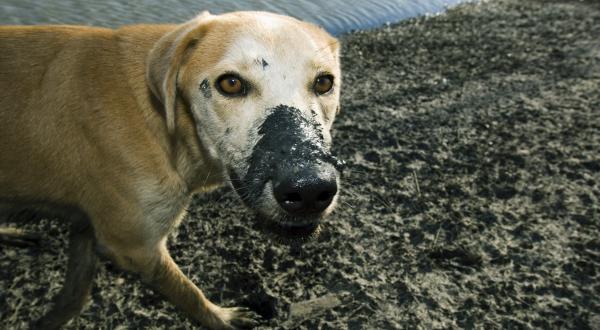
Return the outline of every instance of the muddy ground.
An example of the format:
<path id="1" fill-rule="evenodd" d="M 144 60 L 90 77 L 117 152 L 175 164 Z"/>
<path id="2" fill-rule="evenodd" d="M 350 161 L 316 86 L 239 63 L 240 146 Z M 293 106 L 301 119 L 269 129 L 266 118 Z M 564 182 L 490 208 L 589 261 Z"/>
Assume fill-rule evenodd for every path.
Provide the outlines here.
<path id="1" fill-rule="evenodd" d="M 414 19 L 375 31 L 359 32 L 343 37 L 345 81 L 342 112 L 335 125 L 335 151 L 348 162 L 340 207 L 327 222 L 320 238 L 295 249 L 269 239 L 253 225 L 253 219 L 228 189 L 194 199 L 189 216 L 170 245 L 177 262 L 213 301 L 226 305 L 246 304 L 264 316 L 263 328 L 339 329 L 442 328 L 600 328 L 600 6 L 593 1 L 581 2 L 503 0 L 462 6 L 440 16 Z M 66 263 L 64 252 L 66 228 L 53 219 L 27 225 L 45 234 L 41 248 L 0 247 L 0 324 L 7 329 L 25 328 L 29 320 L 40 317 L 59 289 Z M 102 262 L 89 306 L 67 329 L 176 329 L 193 328 L 193 324 L 132 275 L 119 271 L 108 262 Z"/>

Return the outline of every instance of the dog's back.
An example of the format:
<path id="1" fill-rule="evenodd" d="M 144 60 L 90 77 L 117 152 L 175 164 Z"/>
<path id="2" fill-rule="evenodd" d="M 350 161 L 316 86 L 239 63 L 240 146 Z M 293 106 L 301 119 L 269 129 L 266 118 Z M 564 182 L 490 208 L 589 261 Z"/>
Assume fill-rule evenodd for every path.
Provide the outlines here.
<path id="1" fill-rule="evenodd" d="M 82 45 L 94 43 L 98 46 L 103 46 L 99 43 L 110 38 L 112 30 L 82 27 L 58 26 L 0 26 L 0 33 L 0 89 L 0 115 L 3 121 L 0 125 L 6 125 L 4 121 L 14 117 L 15 112 L 28 116 L 35 112 L 40 115 L 41 109 L 34 107 L 41 104 L 35 102 L 37 97 L 44 94 L 46 90 L 51 90 L 55 95 L 62 87 L 56 84 L 60 82 L 60 76 L 70 80 L 74 78 L 68 75 L 74 66 L 80 64 L 84 52 L 96 51 L 92 48 L 102 49 L 99 47 L 79 47 Z"/>
<path id="2" fill-rule="evenodd" d="M 67 136 L 77 134 L 81 131 L 72 112 L 76 103 L 84 102 L 73 89 L 82 88 L 81 82 L 68 73 L 80 70 L 83 77 L 87 73 L 83 62 L 86 57 L 79 53 L 87 51 L 84 47 L 68 47 L 73 44 L 82 44 L 87 39 L 96 42 L 109 35 L 108 30 L 73 27 L 1 27 L 0 32 L 0 112 L 0 198 L 9 196 L 14 199 L 44 199 L 60 199 L 68 194 L 65 178 L 73 178 L 74 165 L 86 154 L 83 141 Z M 58 185 L 57 176 L 62 181 Z"/>
<path id="3" fill-rule="evenodd" d="M 149 135 L 146 120 L 149 116 L 140 111 L 139 101 L 132 95 L 127 65 L 120 50 L 115 30 L 83 27 L 51 26 L 34 27 L 0 27 L 0 126 L 0 201 L 9 198 L 13 200 L 37 203 L 42 202 L 59 202 L 63 204 L 81 206 L 84 192 L 92 194 L 94 189 L 110 186 L 115 175 L 123 171 L 132 152 L 152 152 L 157 149 L 132 150 L 128 145 L 152 145 L 154 137 Z M 139 56 L 139 66 L 143 68 L 145 56 Z M 158 157 L 137 157 L 137 159 L 158 159 Z"/>

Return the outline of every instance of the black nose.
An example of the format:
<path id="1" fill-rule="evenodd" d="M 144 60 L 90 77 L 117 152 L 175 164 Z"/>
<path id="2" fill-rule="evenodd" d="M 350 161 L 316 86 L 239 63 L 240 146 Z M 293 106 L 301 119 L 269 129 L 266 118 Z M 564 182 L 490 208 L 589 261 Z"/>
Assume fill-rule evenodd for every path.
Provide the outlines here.
<path id="1" fill-rule="evenodd" d="M 291 214 L 296 215 L 308 215 L 320 213 L 326 209 L 331 203 L 337 192 L 337 180 L 334 172 L 330 171 L 326 171 L 308 170 L 296 175 L 290 175 L 278 182 L 274 184 L 274 194 L 277 201 L 282 208 Z"/>

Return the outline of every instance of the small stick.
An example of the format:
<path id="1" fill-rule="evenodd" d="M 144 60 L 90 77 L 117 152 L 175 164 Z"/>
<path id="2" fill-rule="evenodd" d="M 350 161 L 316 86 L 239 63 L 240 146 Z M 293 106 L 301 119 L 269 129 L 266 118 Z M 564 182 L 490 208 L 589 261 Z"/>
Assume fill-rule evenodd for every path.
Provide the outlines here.
<path id="1" fill-rule="evenodd" d="M 23 230 L 15 228 L 4 227 L 0 227 L 0 243 L 22 247 L 34 246 L 38 245 L 41 237 L 38 234 L 27 232 Z"/>
<path id="2" fill-rule="evenodd" d="M 420 185 L 419 184 L 417 175 L 415 170 L 413 170 L 412 173 L 412 175 L 414 183 L 416 190 L 417 196 L 420 197 L 421 197 Z"/>

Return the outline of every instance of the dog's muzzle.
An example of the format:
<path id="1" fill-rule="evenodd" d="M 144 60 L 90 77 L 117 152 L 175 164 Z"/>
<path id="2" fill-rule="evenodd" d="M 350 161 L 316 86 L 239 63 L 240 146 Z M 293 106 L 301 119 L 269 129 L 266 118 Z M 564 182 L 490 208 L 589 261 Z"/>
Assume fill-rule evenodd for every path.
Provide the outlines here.
<path id="1" fill-rule="evenodd" d="M 259 140 L 253 148 L 247 173 L 243 178 L 232 177 L 235 189 L 247 205 L 263 214 L 278 214 L 278 219 L 271 219 L 283 227 L 301 231 L 314 231 L 320 219 L 332 204 L 338 192 L 338 168 L 342 164 L 330 152 L 323 136 L 323 128 L 317 121 L 315 115 L 306 114 L 294 107 L 281 105 L 270 110 L 267 116 L 258 129 Z M 272 210 L 255 209 L 260 206 L 265 207 L 265 194 L 272 194 L 271 202 L 267 204 Z"/>

